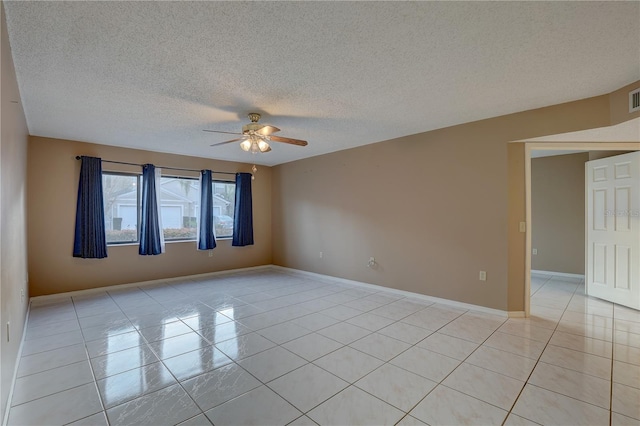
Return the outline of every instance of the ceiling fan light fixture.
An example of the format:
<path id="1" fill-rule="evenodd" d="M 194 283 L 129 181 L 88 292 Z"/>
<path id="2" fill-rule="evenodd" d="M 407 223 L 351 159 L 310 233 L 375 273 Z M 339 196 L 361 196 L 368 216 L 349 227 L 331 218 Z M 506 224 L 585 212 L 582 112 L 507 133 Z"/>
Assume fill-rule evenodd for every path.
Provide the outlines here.
<path id="1" fill-rule="evenodd" d="M 268 142 L 263 138 L 255 134 L 250 134 L 245 140 L 241 142 L 240 146 L 242 150 L 249 152 L 253 154 L 268 152 L 270 149 Z"/>
<path id="2" fill-rule="evenodd" d="M 210 145 L 217 146 L 239 141 L 241 149 L 246 152 L 254 153 L 252 154 L 271 152 L 270 141 L 278 142 L 302 146 L 308 145 L 306 141 L 278 136 L 272 134 L 281 131 L 277 127 L 259 124 L 260 114 L 256 113 L 250 113 L 249 117 L 252 123 L 242 126 L 242 133 L 238 133 L 225 131 L 209 130 L 204 130 L 208 132 L 221 133 L 238 135 L 242 137 Z"/>

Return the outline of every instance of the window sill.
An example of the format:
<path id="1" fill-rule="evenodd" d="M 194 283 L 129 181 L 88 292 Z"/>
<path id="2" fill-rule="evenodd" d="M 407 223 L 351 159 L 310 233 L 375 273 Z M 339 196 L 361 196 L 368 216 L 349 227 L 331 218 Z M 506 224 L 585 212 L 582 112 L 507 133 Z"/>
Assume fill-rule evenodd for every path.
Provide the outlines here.
<path id="1" fill-rule="evenodd" d="M 139 246 L 139 245 L 138 241 L 134 243 L 125 243 L 107 244 L 107 247 L 134 246 Z M 164 244 L 186 243 L 195 243 L 198 241 L 194 240 L 169 240 L 164 242 L 166 243 Z M 216 242 L 221 241 L 228 241 L 232 240 L 232 237 L 222 237 L 220 238 L 216 238 Z"/>

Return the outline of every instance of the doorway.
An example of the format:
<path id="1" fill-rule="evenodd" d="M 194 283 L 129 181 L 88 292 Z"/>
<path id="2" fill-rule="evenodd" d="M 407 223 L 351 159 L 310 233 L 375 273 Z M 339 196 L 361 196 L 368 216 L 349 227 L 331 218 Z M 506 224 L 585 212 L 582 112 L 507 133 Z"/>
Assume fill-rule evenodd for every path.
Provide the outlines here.
<path id="1" fill-rule="evenodd" d="M 574 151 L 580 152 L 591 151 L 640 151 L 640 142 L 553 142 L 550 138 L 548 142 L 525 141 L 525 184 L 526 214 L 525 221 L 526 225 L 525 246 L 526 253 L 525 260 L 525 270 L 524 311 L 525 317 L 529 317 L 531 309 L 531 281 L 532 259 L 532 210 L 531 187 L 531 167 L 532 153 L 540 150 L 561 152 Z"/>

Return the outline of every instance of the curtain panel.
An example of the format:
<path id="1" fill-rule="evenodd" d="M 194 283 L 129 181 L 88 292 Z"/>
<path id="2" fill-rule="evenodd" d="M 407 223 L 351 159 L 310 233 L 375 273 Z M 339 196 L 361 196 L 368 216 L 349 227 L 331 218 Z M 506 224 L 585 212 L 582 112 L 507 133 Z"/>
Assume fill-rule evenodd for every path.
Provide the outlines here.
<path id="1" fill-rule="evenodd" d="M 232 246 L 245 246 L 254 244 L 253 231 L 252 202 L 252 175 L 249 173 L 236 173 L 235 209 L 234 216 L 234 224 Z"/>
<path id="2" fill-rule="evenodd" d="M 102 163 L 101 158 L 82 156 L 78 190 L 74 243 L 73 256 L 81 258 L 107 258 L 107 253 L 103 199 L 102 174 Z"/>
<path id="3" fill-rule="evenodd" d="M 198 250 L 208 250 L 213 249 L 217 246 L 214 234 L 213 211 L 213 195 L 212 174 L 212 170 L 202 170 L 200 178 L 200 217 L 199 217 L 197 233 L 198 237 L 198 242 L 197 246 Z"/>
<path id="4" fill-rule="evenodd" d="M 146 164 L 142 166 L 143 175 L 141 217 L 139 255 L 158 255 L 165 252 L 165 248 L 164 237 L 162 227 L 160 210 L 160 189 L 161 169 L 151 164 Z"/>

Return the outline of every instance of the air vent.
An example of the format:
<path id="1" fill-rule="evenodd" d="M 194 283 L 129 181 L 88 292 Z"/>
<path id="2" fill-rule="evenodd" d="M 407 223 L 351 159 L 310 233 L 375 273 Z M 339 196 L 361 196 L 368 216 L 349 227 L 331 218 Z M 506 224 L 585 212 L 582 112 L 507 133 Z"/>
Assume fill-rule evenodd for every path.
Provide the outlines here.
<path id="1" fill-rule="evenodd" d="M 640 88 L 634 90 L 629 93 L 629 113 L 640 111 Z"/>

